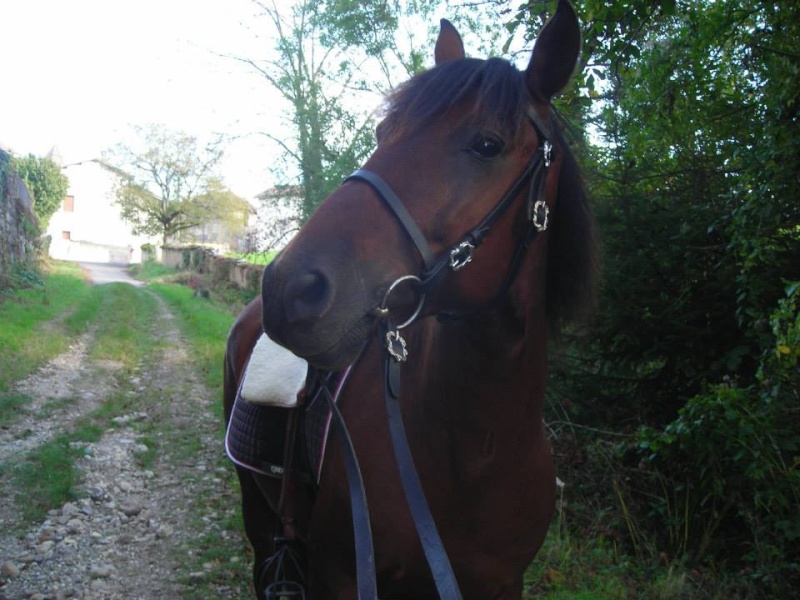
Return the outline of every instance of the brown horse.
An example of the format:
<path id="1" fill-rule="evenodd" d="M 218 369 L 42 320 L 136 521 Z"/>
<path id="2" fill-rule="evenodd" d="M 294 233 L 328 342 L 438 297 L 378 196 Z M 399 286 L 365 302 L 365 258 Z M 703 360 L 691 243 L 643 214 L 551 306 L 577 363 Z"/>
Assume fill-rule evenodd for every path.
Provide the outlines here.
<path id="1" fill-rule="evenodd" d="M 464 598 L 520 599 L 524 572 L 544 540 L 554 506 L 554 478 L 550 448 L 542 422 L 549 334 L 555 325 L 574 317 L 591 302 L 596 270 L 595 230 L 578 167 L 559 131 L 549 102 L 570 79 L 579 54 L 580 36 L 576 17 L 566 0 L 560 0 L 557 12 L 541 32 L 525 72 L 500 59 L 467 59 L 457 30 L 444 20 L 435 50 L 436 67 L 414 77 L 389 96 L 385 118 L 377 129 L 378 146 L 362 169 L 330 195 L 264 273 L 262 296 L 247 307 L 229 334 L 226 362 L 225 402 L 227 419 L 248 357 L 262 327 L 271 338 L 317 367 L 337 371 L 355 362 L 339 402 L 359 460 L 370 511 L 380 598 L 437 598 L 436 588 L 412 521 L 394 459 L 384 408 L 383 348 L 374 334 L 387 318 L 399 322 L 420 311 L 402 331 L 409 354 L 402 371 L 402 417 L 420 481 Z M 308 593 L 311 598 L 356 598 L 354 543 L 341 443 L 334 437 L 329 444 L 319 486 L 297 490 L 292 504 L 298 533 L 307 550 Z M 246 531 L 255 553 L 255 570 L 274 550 L 273 536 L 280 523 L 274 513 L 281 481 L 239 469 Z M 416 277 L 392 288 L 392 284 L 409 274 Z M 385 196 L 395 194 L 399 210 Z"/>

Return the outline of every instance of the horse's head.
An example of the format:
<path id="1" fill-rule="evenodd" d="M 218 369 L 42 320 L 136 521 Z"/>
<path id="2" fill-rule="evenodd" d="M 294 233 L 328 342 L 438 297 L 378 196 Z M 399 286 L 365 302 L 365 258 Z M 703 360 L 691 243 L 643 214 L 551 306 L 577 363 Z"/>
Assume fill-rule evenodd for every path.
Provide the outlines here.
<path id="1" fill-rule="evenodd" d="M 578 177 L 573 161 L 550 116 L 550 99 L 567 84 L 577 60 L 581 40 L 576 17 L 567 1 L 561 0 L 556 14 L 538 36 L 528 67 L 523 73 L 502 59 L 465 59 L 461 37 L 449 22 L 443 21 L 435 52 L 436 67 L 409 80 L 390 96 L 384 121 L 377 128 L 378 147 L 361 169 L 332 193 L 267 269 L 263 281 L 263 327 L 271 337 L 311 363 L 326 368 L 338 368 L 351 362 L 380 317 L 401 321 L 414 312 L 424 291 L 423 314 L 475 311 L 491 303 L 517 279 L 513 272 L 532 254 L 539 254 L 541 304 L 556 302 L 545 290 L 548 281 L 557 286 L 560 275 L 551 275 L 554 237 L 567 228 L 569 219 L 585 221 L 583 228 L 590 238 L 589 216 L 570 216 L 585 208 L 566 209 L 559 206 L 567 188 L 583 202 L 582 190 Z M 588 250 L 592 241 L 565 234 L 564 247 L 576 244 Z M 552 227 L 526 252 L 534 236 L 548 224 Z M 412 279 L 392 287 L 401 276 L 420 276 L 422 285 Z M 555 248 L 555 255 L 579 253 L 574 247 L 563 251 Z M 457 268 L 471 258 L 469 266 Z"/>

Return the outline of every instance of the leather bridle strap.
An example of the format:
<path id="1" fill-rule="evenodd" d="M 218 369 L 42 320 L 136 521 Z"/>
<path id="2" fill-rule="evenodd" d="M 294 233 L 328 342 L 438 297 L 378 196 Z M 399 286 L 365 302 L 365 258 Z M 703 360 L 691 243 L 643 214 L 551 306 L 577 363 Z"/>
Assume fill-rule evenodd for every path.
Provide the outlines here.
<path id="1" fill-rule="evenodd" d="M 414 463 L 405 432 L 400 405 L 400 366 L 402 362 L 395 359 L 391 354 L 387 353 L 384 360 L 384 395 L 390 433 L 398 470 L 412 518 L 436 587 L 440 600 L 461 600 L 462 598 L 457 581 L 424 494 Z M 379 339 L 383 339 L 391 332 L 396 331 L 395 326 L 388 321 L 383 321 L 379 329 Z"/>
<path id="2" fill-rule="evenodd" d="M 371 171 L 358 169 L 344 180 L 345 182 L 353 180 L 361 180 L 367 183 L 376 191 L 378 195 L 392 211 L 407 233 L 421 255 L 426 270 L 433 267 L 435 258 L 424 236 L 398 196 L 386 182 L 379 176 Z"/>
<path id="3" fill-rule="evenodd" d="M 426 267 L 425 271 L 420 275 L 421 283 L 419 287 L 422 291 L 427 293 L 432 289 L 449 267 L 453 270 L 458 270 L 471 260 L 472 253 L 480 246 L 493 226 L 512 204 L 528 182 L 533 186 L 533 181 L 542 169 L 544 152 L 541 147 L 534 154 L 521 174 L 485 217 L 478 224 L 465 234 L 453 248 L 441 255 L 437 260 L 433 267 Z M 454 263 L 462 249 L 467 253 L 462 264 Z"/>
<path id="4" fill-rule="evenodd" d="M 372 536 L 366 495 L 364 485 L 354 447 L 343 417 L 338 407 L 337 398 L 331 393 L 326 381 L 322 378 L 322 372 L 309 367 L 309 380 L 316 378 L 316 384 L 320 386 L 331 411 L 333 424 L 341 439 L 341 445 L 349 491 L 355 548 L 357 596 L 358 600 L 377 600 L 377 583 Z M 337 396 L 344 386 L 352 371 L 352 367 L 343 375 L 338 387 Z"/>
<path id="5" fill-rule="evenodd" d="M 533 108 L 529 107 L 528 116 L 537 133 L 541 144 L 529 161 L 524 170 L 502 197 L 478 224 L 465 234 L 453 247 L 437 256 L 432 251 L 425 237 L 401 200 L 388 183 L 371 170 L 358 169 L 343 181 L 361 180 L 371 186 L 377 195 L 392 212 L 417 249 L 423 261 L 423 269 L 419 276 L 420 281 L 419 290 L 425 294 L 432 289 L 448 269 L 458 270 L 471 261 L 473 252 L 484 240 L 491 228 L 514 202 L 526 183 L 530 180 L 532 192 L 537 176 L 550 165 L 552 148 L 549 132 L 549 123 L 539 115 Z M 544 226 L 538 226 L 535 215 L 532 222 L 537 232 L 546 229 L 547 217 L 545 214 Z M 525 250 L 532 240 L 526 233 Z M 543 200 L 544 211 L 549 210 Z M 527 209 L 532 212 L 532 206 Z"/>

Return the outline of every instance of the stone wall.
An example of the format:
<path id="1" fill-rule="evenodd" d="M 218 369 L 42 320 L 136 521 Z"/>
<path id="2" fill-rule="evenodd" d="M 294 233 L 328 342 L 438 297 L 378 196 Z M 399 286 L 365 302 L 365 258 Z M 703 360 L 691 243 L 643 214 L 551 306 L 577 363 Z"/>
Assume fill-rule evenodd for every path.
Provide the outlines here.
<path id="1" fill-rule="evenodd" d="M 0 150 L 0 288 L 3 281 L 18 266 L 22 266 L 36 259 L 38 248 L 38 244 L 40 235 L 38 221 L 33 211 L 31 197 L 25 184 L 17 174 L 9 170 L 7 163 L 8 157 Z"/>
<path id="2" fill-rule="evenodd" d="M 218 256 L 213 250 L 202 246 L 164 246 L 162 250 L 162 257 L 161 261 L 164 265 L 180 269 L 187 269 L 210 275 L 212 280 L 216 283 L 228 283 L 256 294 L 260 293 L 261 277 L 264 269 L 263 265 L 254 265 L 240 260 Z"/>

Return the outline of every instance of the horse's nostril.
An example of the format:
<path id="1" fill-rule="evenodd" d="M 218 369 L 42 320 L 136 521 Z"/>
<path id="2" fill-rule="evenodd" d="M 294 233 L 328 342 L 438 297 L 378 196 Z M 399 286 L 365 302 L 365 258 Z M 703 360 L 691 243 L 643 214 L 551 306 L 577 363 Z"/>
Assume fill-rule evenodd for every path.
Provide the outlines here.
<path id="1" fill-rule="evenodd" d="M 333 298 L 333 288 L 326 276 L 316 271 L 311 271 L 294 276 L 287 282 L 284 294 L 286 315 L 288 322 L 293 324 L 317 320 L 326 314 L 331 306 Z"/>

